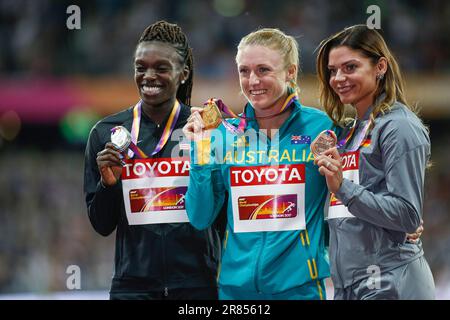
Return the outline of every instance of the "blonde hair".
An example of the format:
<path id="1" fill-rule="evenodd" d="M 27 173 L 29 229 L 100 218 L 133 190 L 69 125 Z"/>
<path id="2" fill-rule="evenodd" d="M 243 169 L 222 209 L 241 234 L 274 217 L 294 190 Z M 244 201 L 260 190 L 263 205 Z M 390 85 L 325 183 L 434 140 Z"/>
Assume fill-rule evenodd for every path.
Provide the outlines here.
<path id="1" fill-rule="evenodd" d="M 293 90 L 299 93 L 299 89 L 297 83 L 297 76 L 300 64 L 299 55 L 299 48 L 298 43 L 294 37 L 286 35 L 285 33 L 278 29 L 274 28 L 263 28 L 249 34 L 242 38 L 237 48 L 236 63 L 240 52 L 244 47 L 252 45 L 257 45 L 269 48 L 278 51 L 285 63 L 284 67 L 286 71 L 292 64 L 296 66 L 297 73 L 295 77 L 289 85 Z"/>
<path id="2" fill-rule="evenodd" d="M 344 106 L 338 96 L 330 86 L 330 71 L 328 70 L 329 54 L 332 49 L 341 46 L 345 46 L 358 51 L 371 60 L 375 66 L 381 57 L 387 58 L 387 70 L 382 79 L 378 81 L 378 88 L 375 94 L 375 101 L 383 93 L 385 93 L 385 97 L 375 105 L 370 116 L 371 123 L 369 129 L 373 127 L 376 116 L 380 113 L 384 113 L 390 110 L 395 101 L 399 101 L 415 112 L 415 109 L 408 106 L 405 96 L 404 84 L 397 61 L 388 48 L 382 36 L 375 29 L 370 29 L 365 25 L 355 25 L 341 31 L 322 41 L 319 46 L 316 63 L 316 67 L 320 83 L 320 102 L 329 116 L 336 125 L 342 125 L 345 120 L 345 111 Z"/>

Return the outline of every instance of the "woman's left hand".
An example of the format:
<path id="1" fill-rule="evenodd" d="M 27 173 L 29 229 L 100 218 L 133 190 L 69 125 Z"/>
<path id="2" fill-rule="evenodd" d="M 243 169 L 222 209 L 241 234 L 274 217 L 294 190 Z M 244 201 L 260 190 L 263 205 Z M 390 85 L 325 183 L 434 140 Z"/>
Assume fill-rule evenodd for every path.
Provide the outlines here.
<path id="1" fill-rule="evenodd" d="M 421 220 L 421 224 L 420 225 L 415 232 L 411 234 L 407 234 L 407 241 L 411 242 L 412 243 L 417 243 L 421 236 L 424 230 L 423 224 L 423 220 Z"/>
<path id="2" fill-rule="evenodd" d="M 325 176 L 327 185 L 330 192 L 335 193 L 338 191 L 342 183 L 343 179 L 342 167 L 341 158 L 338 151 L 336 147 L 326 150 L 322 155 L 315 158 L 314 163 L 319 166 L 319 173 L 324 176 Z"/>

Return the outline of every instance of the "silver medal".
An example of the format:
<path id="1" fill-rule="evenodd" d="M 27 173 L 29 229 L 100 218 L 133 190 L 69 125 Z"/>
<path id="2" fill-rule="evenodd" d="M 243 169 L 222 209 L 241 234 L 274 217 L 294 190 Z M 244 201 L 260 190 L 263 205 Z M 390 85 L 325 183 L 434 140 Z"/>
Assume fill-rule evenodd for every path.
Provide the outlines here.
<path id="1" fill-rule="evenodd" d="M 111 131 L 111 141 L 117 149 L 119 152 L 123 152 L 128 149 L 132 139 L 130 133 L 125 127 L 121 126 L 115 126 Z"/>

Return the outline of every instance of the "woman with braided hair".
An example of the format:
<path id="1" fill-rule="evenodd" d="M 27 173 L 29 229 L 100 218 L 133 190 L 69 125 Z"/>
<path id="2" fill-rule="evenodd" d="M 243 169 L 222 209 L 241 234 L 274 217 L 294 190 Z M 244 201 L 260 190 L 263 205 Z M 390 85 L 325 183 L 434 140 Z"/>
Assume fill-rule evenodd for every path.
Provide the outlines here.
<path id="1" fill-rule="evenodd" d="M 189 224 L 184 205 L 184 198 L 189 177 L 189 160 L 172 156 L 180 152 L 175 130 L 183 127 L 190 114 L 190 101 L 193 82 L 193 63 L 192 52 L 185 35 L 178 25 L 160 21 L 146 28 L 139 40 L 134 57 L 135 81 L 141 99 L 136 105 L 99 121 L 91 130 L 85 154 L 85 175 L 84 188 L 89 218 L 94 230 L 106 237 L 116 230 L 115 266 L 110 293 L 110 299 L 217 299 L 216 276 L 220 245 L 218 234 L 214 227 L 199 232 Z M 120 149 L 120 139 L 111 141 L 121 135 L 129 139 L 129 148 Z"/>

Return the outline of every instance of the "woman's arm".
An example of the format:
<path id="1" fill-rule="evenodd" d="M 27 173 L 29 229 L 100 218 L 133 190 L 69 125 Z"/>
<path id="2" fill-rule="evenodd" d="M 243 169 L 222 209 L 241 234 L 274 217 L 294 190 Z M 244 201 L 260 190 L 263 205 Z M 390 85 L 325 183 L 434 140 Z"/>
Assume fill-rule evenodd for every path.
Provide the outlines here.
<path id="1" fill-rule="evenodd" d="M 221 172 L 218 166 L 208 165 L 192 165 L 190 172 L 190 177 L 188 189 L 186 196 L 186 208 L 189 219 L 192 225 L 197 229 L 202 230 L 212 225 L 221 209 L 223 205 L 226 191 L 224 186 Z"/>
<path id="2" fill-rule="evenodd" d="M 376 194 L 370 191 L 365 187 L 354 183 L 347 179 L 343 179 L 339 153 L 335 149 L 325 153 L 316 163 L 320 166 L 320 170 L 326 177 L 329 188 L 354 216 L 378 226 L 397 231 L 412 233 L 420 226 L 422 213 L 424 176 L 425 169 L 429 154 L 429 139 L 417 139 L 423 132 L 409 123 L 407 119 L 391 122 L 383 128 L 380 138 L 380 144 L 383 162 L 382 164 L 388 193 Z M 328 156 L 333 156 L 331 160 Z"/>
<path id="3" fill-rule="evenodd" d="M 387 194 L 375 194 L 364 187 L 356 184 L 346 179 L 343 180 L 341 187 L 336 195 L 348 208 L 353 215 L 368 222 L 381 227 L 397 231 L 408 233 L 413 233 L 420 225 L 423 200 L 423 191 L 424 171 L 426 164 L 426 160 L 427 146 L 419 146 L 398 157 L 393 158 L 387 169 L 385 176 L 388 192 Z"/>
<path id="4" fill-rule="evenodd" d="M 91 132 L 87 145 L 85 155 L 84 182 L 84 187 L 85 199 L 88 211 L 88 216 L 93 227 L 100 235 L 107 236 L 113 232 L 117 226 L 123 204 L 121 183 L 120 181 L 113 186 L 105 187 L 101 182 L 101 176 L 98 169 L 97 160 L 97 153 L 104 148 L 99 138 L 97 129 L 95 127 Z"/>

